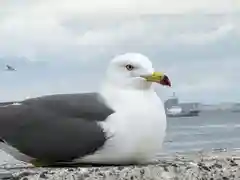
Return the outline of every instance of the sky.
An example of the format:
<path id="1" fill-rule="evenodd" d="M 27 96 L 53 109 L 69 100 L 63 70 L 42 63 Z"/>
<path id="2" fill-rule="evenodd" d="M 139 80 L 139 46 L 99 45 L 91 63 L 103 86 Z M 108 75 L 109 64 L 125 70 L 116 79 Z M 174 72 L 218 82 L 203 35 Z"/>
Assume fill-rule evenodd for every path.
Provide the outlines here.
<path id="1" fill-rule="evenodd" d="M 0 91 L 0 101 L 17 100 L 27 97 L 32 97 L 56 93 L 76 93 L 97 90 L 109 61 L 118 54 L 133 52 L 141 53 L 147 56 L 153 63 L 156 70 L 164 71 L 170 78 L 174 87 L 170 88 L 156 86 L 156 90 L 161 98 L 165 101 L 174 91 L 181 101 L 186 102 L 195 101 L 205 103 L 214 103 L 240 101 L 239 71 L 240 67 L 240 0 L 234 0 L 100 0 L 90 0 L 86 1 L 78 0 L 21 0 L 0 0 L 0 80 L 1 84 Z M 17 72 L 9 72 L 4 70 L 6 63 L 16 67 Z"/>

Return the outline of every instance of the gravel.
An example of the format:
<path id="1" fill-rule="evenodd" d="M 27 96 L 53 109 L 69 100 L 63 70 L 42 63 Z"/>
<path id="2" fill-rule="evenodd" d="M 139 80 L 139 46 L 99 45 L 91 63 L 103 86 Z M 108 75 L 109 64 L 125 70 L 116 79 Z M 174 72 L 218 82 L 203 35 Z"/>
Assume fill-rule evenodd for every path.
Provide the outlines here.
<path id="1" fill-rule="evenodd" d="M 239 153 L 219 152 L 215 152 L 213 153 L 207 153 L 179 154 L 168 156 L 160 157 L 160 160 L 155 163 L 150 165 L 128 166 L 94 167 L 60 168 L 34 168 L 27 164 L 19 164 L 11 165 L 7 164 L 1 167 L 6 170 L 4 171 L 6 172 L 0 171 L 0 179 L 4 179 L 5 174 L 5 179 L 26 180 L 64 180 L 68 179 L 71 180 L 113 180 L 117 179 L 122 180 L 231 180 L 240 179 L 240 158 Z"/>

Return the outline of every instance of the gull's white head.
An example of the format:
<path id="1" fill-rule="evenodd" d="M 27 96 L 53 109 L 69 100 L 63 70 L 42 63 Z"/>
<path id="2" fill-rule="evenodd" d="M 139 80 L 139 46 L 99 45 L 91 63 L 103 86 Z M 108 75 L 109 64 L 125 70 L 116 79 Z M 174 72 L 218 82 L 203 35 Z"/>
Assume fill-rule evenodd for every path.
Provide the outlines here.
<path id="1" fill-rule="evenodd" d="M 114 58 L 110 63 L 107 70 L 107 74 L 106 78 L 107 82 L 114 86 L 117 86 L 118 88 L 131 89 L 148 89 L 152 86 L 151 85 L 153 82 L 168 86 L 172 86 L 167 76 L 161 72 L 157 72 L 155 71 L 151 62 L 147 57 L 141 54 L 137 53 L 127 53 L 125 54 L 119 55 Z"/>

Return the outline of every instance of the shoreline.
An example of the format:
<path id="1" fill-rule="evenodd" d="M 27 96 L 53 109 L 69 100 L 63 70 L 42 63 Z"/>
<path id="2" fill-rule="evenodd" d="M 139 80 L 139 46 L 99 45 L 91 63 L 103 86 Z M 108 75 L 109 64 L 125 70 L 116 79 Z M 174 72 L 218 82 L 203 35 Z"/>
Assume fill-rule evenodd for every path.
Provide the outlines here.
<path id="1" fill-rule="evenodd" d="M 193 152 L 169 155 L 161 157 L 155 164 L 147 165 L 123 166 L 101 167 L 97 167 L 59 168 L 35 168 L 23 163 L 17 164 L 13 166 L 7 165 L 1 167 L 5 169 L 10 173 L 8 179 L 22 179 L 27 180 L 46 179 L 50 180 L 57 179 L 79 179 L 112 180 L 116 179 L 125 180 L 154 179 L 171 180 L 205 180 L 214 179 L 221 180 L 240 179 L 240 152 L 236 151 L 231 152 L 227 151 L 221 151 L 217 152 Z"/>

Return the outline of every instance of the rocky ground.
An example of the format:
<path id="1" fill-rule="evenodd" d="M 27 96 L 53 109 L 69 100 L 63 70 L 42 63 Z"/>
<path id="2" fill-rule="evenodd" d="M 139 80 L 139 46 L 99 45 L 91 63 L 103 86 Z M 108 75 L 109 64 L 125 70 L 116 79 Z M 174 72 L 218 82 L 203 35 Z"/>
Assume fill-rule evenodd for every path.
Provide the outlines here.
<path id="1" fill-rule="evenodd" d="M 116 180 L 114 179 L 124 180 L 192 180 L 240 180 L 240 153 L 217 152 L 211 153 L 185 154 L 163 157 L 162 157 L 160 161 L 155 164 L 142 166 L 103 167 L 85 168 L 77 167 L 79 168 L 43 168 L 21 167 L 23 164 L 13 166 L 7 165 L 1 167 L 8 171 L 6 173 L 2 172 L 2 179 L 37 180 L 35 179 L 61 180 L 65 179 L 74 180 Z M 1 170 L 0 172 L 0 178 L 1 176 Z"/>

